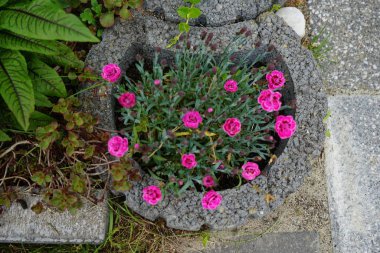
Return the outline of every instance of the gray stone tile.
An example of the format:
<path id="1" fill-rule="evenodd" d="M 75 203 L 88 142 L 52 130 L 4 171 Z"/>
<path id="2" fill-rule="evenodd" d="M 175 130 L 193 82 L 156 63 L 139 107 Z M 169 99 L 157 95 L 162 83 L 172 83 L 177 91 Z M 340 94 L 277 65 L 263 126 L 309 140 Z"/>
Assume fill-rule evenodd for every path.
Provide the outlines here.
<path id="1" fill-rule="evenodd" d="M 267 234 L 257 239 L 251 237 L 247 237 L 237 238 L 234 243 L 218 245 L 216 248 L 204 251 L 206 253 L 319 253 L 319 237 L 317 232 L 295 232 L 293 233 L 279 233 Z"/>
<path id="2" fill-rule="evenodd" d="M 30 207 L 39 201 L 42 197 L 33 195 L 28 195 L 23 198 L 27 201 L 28 209 L 23 209 L 19 203 L 15 203 L 0 216 L 0 243 L 87 243 L 96 244 L 100 243 L 104 240 L 108 226 L 108 211 L 107 200 L 97 205 L 88 202 L 90 201 L 83 200 L 84 206 L 73 215 L 68 212 L 56 212 L 49 209 L 38 215 L 33 212 Z"/>
<path id="3" fill-rule="evenodd" d="M 333 92 L 337 91 L 346 93 L 352 91 L 380 91 L 380 38 L 379 34 L 380 16 L 380 0 L 308 0 L 311 16 L 311 26 L 314 34 L 317 34 L 324 28 L 329 35 L 332 49 L 328 55 L 328 60 L 321 64 L 325 74 L 329 90 Z"/>
<path id="4" fill-rule="evenodd" d="M 367 95 L 357 96 L 341 96 L 330 97 L 328 102 L 331 113 L 331 117 L 327 123 L 332 137 L 326 139 L 326 170 L 329 192 L 329 201 L 332 226 L 333 243 L 335 247 L 335 252 L 356 252 L 365 253 L 380 252 L 380 96 L 371 96 Z"/>

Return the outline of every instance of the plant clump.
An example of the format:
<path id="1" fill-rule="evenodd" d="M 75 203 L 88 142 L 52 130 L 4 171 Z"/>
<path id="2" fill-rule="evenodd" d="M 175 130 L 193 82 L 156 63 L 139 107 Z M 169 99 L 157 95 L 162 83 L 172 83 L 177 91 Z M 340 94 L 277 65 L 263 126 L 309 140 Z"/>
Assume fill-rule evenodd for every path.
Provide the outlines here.
<path id="1" fill-rule="evenodd" d="M 161 49 L 156 50 L 151 68 L 140 56 L 136 67 L 141 79 L 132 81 L 127 75 L 126 83 L 118 86 L 119 91 L 116 95 L 120 108 L 121 131 L 125 140 L 119 140 L 118 145 L 108 145 L 109 151 L 131 159 L 160 183 L 143 189 L 142 197 L 149 205 L 156 205 L 161 201 L 167 190 L 179 195 L 187 190 L 197 190 L 206 192 L 202 200 L 202 206 L 206 209 L 216 209 L 222 201 L 222 197 L 216 190 L 238 187 L 244 182 L 255 180 L 273 153 L 277 140 L 291 137 L 296 129 L 296 123 L 291 115 L 281 115 L 288 106 L 283 104 L 281 91 L 286 81 L 283 73 L 275 69 L 274 64 L 258 66 L 265 55 L 260 55 L 252 62 L 253 51 L 238 57 L 239 47 L 245 43 L 251 32 L 244 27 L 237 36 L 222 52 L 218 57 L 213 53 L 218 45 L 212 43 L 213 34 L 205 31 L 200 35 L 204 42 L 193 46 L 188 38 L 182 47 L 178 46 L 173 61 L 169 62 L 161 57 Z"/>

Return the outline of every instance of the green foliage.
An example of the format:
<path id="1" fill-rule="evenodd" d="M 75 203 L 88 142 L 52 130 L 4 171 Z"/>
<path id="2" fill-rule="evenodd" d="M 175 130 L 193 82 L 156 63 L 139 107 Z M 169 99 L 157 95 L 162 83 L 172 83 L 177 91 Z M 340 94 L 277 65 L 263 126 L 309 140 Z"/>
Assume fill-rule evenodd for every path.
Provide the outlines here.
<path id="1" fill-rule="evenodd" d="M 323 61 L 328 59 L 328 54 L 332 49 L 330 45 L 330 34 L 327 33 L 324 26 L 324 28 L 322 28 L 320 32 L 311 38 L 311 40 L 307 47 L 312 53 L 317 62 L 320 63 Z"/>
<path id="2" fill-rule="evenodd" d="M 8 110 L 12 112 L 12 116 L 16 119 L 0 123 L 0 129 L 6 127 L 19 128 L 25 131 L 31 130 L 44 121 L 49 123 L 48 117 L 34 111 L 36 106 L 47 107 L 53 106 L 48 97 L 49 96 L 63 97 L 67 96 L 66 88 L 60 76 L 50 65 L 60 65 L 65 67 L 82 68 L 83 64 L 75 55 L 69 47 L 54 40 L 99 42 L 81 22 L 79 18 L 62 10 L 56 2 L 45 0 L 25 0 L 23 1 L 0 1 L 0 93 L 3 103 L 1 103 L 0 110 L 1 114 L 6 114 Z"/>
<path id="3" fill-rule="evenodd" d="M 183 45 L 176 53 L 168 68 L 160 59 L 160 50 L 157 51 L 152 64 L 146 64 L 142 61 L 135 65 L 141 78 L 133 81 L 127 77 L 127 84 L 119 86 L 119 92 L 117 96 L 127 91 L 135 93 L 137 104 L 132 108 L 121 108 L 120 113 L 124 126 L 123 131 L 132 145 L 139 144 L 139 149 L 131 151 L 132 158 L 148 171 L 152 177 L 162 182 L 163 188 L 168 189 L 179 195 L 187 189 L 202 188 L 202 180 L 205 175 L 211 175 L 217 182 L 221 180 L 228 181 L 235 186 L 240 184 L 236 173 L 241 167 L 243 163 L 268 160 L 274 147 L 274 128 L 275 114 L 264 111 L 258 101 L 261 90 L 267 89 L 267 81 L 263 78 L 270 68 L 266 66 L 253 67 L 264 58 L 265 54 L 258 56 L 253 62 L 248 60 L 255 52 L 248 52 L 239 59 L 233 59 L 242 45 L 248 41 L 244 35 L 237 36 L 217 59 L 211 52 L 216 46 L 212 41 L 213 34 L 202 34 L 205 39 L 203 44 L 193 47 L 189 41 L 184 40 Z M 199 112 L 203 120 L 197 129 L 186 128 L 181 120 L 185 113 L 192 110 Z M 223 131 L 222 126 L 228 118 L 238 118 L 242 125 L 242 131 L 234 137 L 230 137 Z M 198 165 L 192 169 L 186 169 L 181 165 L 181 155 L 190 153 L 195 154 Z M 223 85 L 231 78 L 238 83 L 238 90 L 233 93 L 227 93 Z M 154 80 L 160 80 L 160 85 L 154 85 Z M 118 171 L 116 171 L 116 178 L 120 178 Z M 148 69 L 145 65 L 152 66 L 152 70 Z M 222 163 L 224 167 L 220 169 Z"/>
<path id="4" fill-rule="evenodd" d="M 15 116 L 21 126 L 25 130 L 27 130 L 29 126 L 29 118 L 34 109 L 34 102 L 33 87 L 31 81 L 28 76 L 26 61 L 20 52 L 11 50 L 0 51 L 0 94 L 10 110 Z"/>
<path id="5" fill-rule="evenodd" d="M 142 7 L 143 0 L 102 0 L 104 1 L 96 0 L 81 1 L 77 0 L 60 0 L 66 3 L 64 7 L 69 7 L 73 8 L 72 12 L 73 11 L 77 13 L 82 21 L 88 24 L 90 29 L 97 35 L 95 36 L 101 37 L 104 28 L 108 28 L 113 26 L 115 22 L 116 17 L 126 20 L 132 17 L 131 9 L 138 9 Z"/>
<path id="6" fill-rule="evenodd" d="M 0 130 L 0 142 L 11 141 L 11 139 L 4 131 Z"/>
<path id="7" fill-rule="evenodd" d="M 91 33 L 81 22 L 76 16 L 64 12 L 59 6 L 54 4 L 50 1 L 42 0 L 35 0 L 30 3 L 23 3 L 7 6 L 0 10 L 0 29 L 8 30 L 17 34 L 21 34 L 27 37 L 36 39 L 49 40 L 79 41 L 84 42 L 98 42 L 99 40 L 91 34 Z"/>
<path id="8" fill-rule="evenodd" d="M 272 12 L 276 12 L 282 8 L 281 4 L 273 4 L 273 5 L 270 11 Z"/>
<path id="9" fill-rule="evenodd" d="M 176 44 L 177 44 L 181 36 L 185 33 L 189 33 L 190 29 L 190 24 L 189 26 L 190 19 L 195 19 L 199 17 L 202 13 L 200 9 L 195 7 L 195 5 L 200 3 L 202 1 L 200 0 L 182 0 L 186 3 L 190 3 L 190 7 L 186 6 L 180 6 L 177 10 L 177 14 L 183 19 L 185 19 L 185 21 L 179 23 L 178 28 L 180 33 L 170 40 L 167 46 L 168 49 Z"/>

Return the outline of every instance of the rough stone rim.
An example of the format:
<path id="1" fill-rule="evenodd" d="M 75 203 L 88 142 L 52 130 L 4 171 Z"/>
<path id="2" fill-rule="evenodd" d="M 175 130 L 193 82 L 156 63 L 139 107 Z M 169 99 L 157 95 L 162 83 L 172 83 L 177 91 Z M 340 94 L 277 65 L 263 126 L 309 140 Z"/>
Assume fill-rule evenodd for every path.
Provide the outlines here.
<path id="1" fill-rule="evenodd" d="M 158 206 L 149 206 L 142 201 L 141 194 L 142 187 L 156 183 L 152 178 L 144 176 L 142 181 L 135 185 L 131 191 L 125 192 L 126 202 L 131 209 L 148 219 L 153 220 L 160 218 L 165 219 L 169 227 L 186 230 L 198 230 L 204 225 L 214 229 L 234 228 L 244 224 L 248 217 L 261 217 L 282 203 L 287 196 L 298 188 L 311 170 L 313 162 L 318 158 L 323 147 L 324 137 L 324 126 L 322 121 L 327 109 L 327 100 L 323 90 L 320 74 L 310 52 L 301 47 L 299 38 L 292 29 L 285 24 L 282 19 L 272 14 L 268 14 L 258 17 L 258 24 L 252 21 L 243 22 L 235 27 L 247 25 L 257 29 L 257 37 L 266 45 L 272 44 L 281 56 L 288 69 L 292 79 L 297 100 L 296 120 L 298 124 L 298 129 L 294 137 L 289 140 L 287 147 L 272 167 L 267 177 L 260 176 L 254 182 L 245 184 L 239 189 L 232 189 L 221 191 L 224 200 L 220 208 L 214 211 L 201 210 L 201 193 L 186 192 L 181 198 L 175 198 L 169 194 Z M 122 66 L 126 61 L 123 57 L 127 56 L 131 57 L 132 53 L 141 46 L 135 46 L 131 44 L 123 48 L 123 55 L 115 57 Z M 106 99 L 102 101 L 97 100 L 109 111 L 108 119 L 114 117 L 112 101 Z M 87 62 L 99 70 L 99 63 L 107 63 L 103 60 L 95 59 L 89 56 Z M 93 54 L 99 53 L 103 50 L 107 50 L 107 44 L 102 42 L 100 46 L 94 48 Z M 149 18 L 145 17 L 127 29 L 140 29 L 138 22 L 149 23 Z M 268 193 L 274 196 L 274 201 L 268 203 L 264 200 Z M 152 17 L 150 21 L 163 26 L 168 24 Z M 139 43 L 146 40 L 149 45 L 149 38 L 138 37 Z M 116 41 L 121 39 L 124 35 L 116 33 Z M 109 126 L 114 129 L 114 123 L 104 123 Z M 220 29 L 227 29 L 232 27 L 227 26 Z M 108 118 L 100 115 L 104 121 Z M 285 175 L 290 177 L 288 183 Z M 210 28 L 211 31 L 219 28 Z M 110 99 L 113 94 L 108 94 Z"/>

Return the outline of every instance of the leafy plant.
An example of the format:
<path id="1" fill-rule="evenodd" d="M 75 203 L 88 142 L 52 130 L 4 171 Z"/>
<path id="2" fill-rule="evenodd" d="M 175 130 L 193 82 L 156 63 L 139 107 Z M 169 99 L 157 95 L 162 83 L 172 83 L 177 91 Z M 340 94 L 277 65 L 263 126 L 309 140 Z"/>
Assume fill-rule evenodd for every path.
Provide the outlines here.
<path id="1" fill-rule="evenodd" d="M 68 46 L 55 40 L 86 42 L 99 42 L 75 15 L 65 13 L 53 0 L 26 0 L 22 1 L 4 0 L 0 2 L 0 94 L 6 106 L 0 106 L 1 113 L 5 114 L 7 110 L 11 111 L 17 126 L 25 131 L 37 126 L 37 122 L 49 117 L 41 113 L 35 113 L 35 107 L 51 107 L 52 105 L 47 96 L 65 97 L 67 93 L 65 86 L 57 72 L 48 65 L 59 65 L 74 68 L 82 68 L 83 64 L 75 55 Z M 3 131 L 0 135 L 1 140 L 9 140 Z M 37 120 L 32 123 L 33 118 Z"/>
<path id="2" fill-rule="evenodd" d="M 127 158 L 119 161 L 109 161 L 104 154 L 106 150 L 106 143 L 110 134 L 97 128 L 98 121 L 88 113 L 81 112 L 77 109 L 80 104 L 76 97 L 61 98 L 52 108 L 55 120 L 46 126 L 38 127 L 35 131 L 35 138 L 22 143 L 27 146 L 25 150 L 13 145 L 11 149 L 14 153 L 10 152 L 8 147 L 2 150 L 0 145 L 0 168 L 4 168 L 0 173 L 0 186 L 4 187 L 0 192 L 0 206 L 7 206 L 16 199 L 10 195 L 12 188 L 7 188 L 6 181 L 12 179 L 27 183 L 29 188 L 40 191 L 45 200 L 32 207 L 37 213 L 42 211 L 45 204 L 56 208 L 61 211 L 66 210 L 74 211 L 81 206 L 81 195 L 94 202 L 100 201 L 95 191 L 105 187 L 101 175 L 106 175 L 110 172 L 114 177 L 113 183 L 115 188 L 127 191 L 130 187 L 130 180 L 138 180 L 140 174 Z"/>
<path id="3" fill-rule="evenodd" d="M 213 33 L 202 32 L 201 36 L 204 42 L 193 46 L 189 41 L 185 41 L 181 49 L 176 52 L 173 62 L 168 62 L 164 59 L 160 59 L 160 49 L 156 50 L 151 69 L 141 59 L 136 66 L 140 79 L 134 81 L 126 76 L 127 84 L 119 86 L 117 97 L 122 108 L 120 109 L 122 129 L 133 147 L 127 156 L 131 157 L 154 178 L 160 182 L 162 188 L 171 190 L 178 195 L 189 189 L 205 191 L 207 188 L 224 189 L 242 185 L 242 176 L 247 180 L 253 180 L 256 176 L 249 178 L 244 175 L 242 165 L 256 163 L 265 165 L 271 156 L 277 140 L 276 134 L 283 138 L 274 126 L 277 116 L 288 107 L 274 98 L 267 103 L 277 103 L 276 109 L 269 109 L 260 101 L 264 93 L 276 94 L 277 99 L 282 98 L 278 90 L 285 82 L 282 72 L 274 71 L 274 63 L 267 66 L 258 63 L 264 58 L 265 54 L 259 56 L 253 61 L 249 59 L 255 52 L 248 52 L 237 60 L 238 50 L 246 41 L 251 32 L 243 28 L 227 48 L 223 49 L 218 59 L 212 52 L 216 50 L 218 45 L 212 43 Z M 272 87 L 271 76 L 276 73 L 276 81 L 282 80 L 280 86 Z M 229 124 L 233 125 L 233 131 L 227 130 Z M 159 190 L 151 188 L 157 195 Z M 262 79 L 268 73 L 267 80 Z"/>
<path id="4" fill-rule="evenodd" d="M 125 20 L 132 18 L 131 9 L 137 9 L 142 7 L 143 0 L 59 0 L 63 8 L 71 8 L 74 12 L 78 13 L 82 21 L 88 24 L 90 29 L 100 38 L 103 32 L 103 28 L 108 28 L 114 26 L 115 18 L 118 17 Z"/>
<path id="5" fill-rule="evenodd" d="M 200 3 L 202 1 L 200 0 L 182 0 L 186 3 L 189 3 L 190 5 L 189 7 L 185 6 L 180 6 L 177 10 L 178 15 L 186 21 L 181 22 L 178 24 L 178 28 L 180 33 L 170 40 L 167 46 L 167 48 L 169 48 L 175 45 L 179 40 L 181 36 L 185 33 L 189 33 L 190 29 L 190 27 L 189 23 L 191 19 L 195 19 L 199 17 L 202 13 L 200 9 L 195 7 L 195 5 Z"/>
<path id="6" fill-rule="evenodd" d="M 332 49 L 330 45 L 330 34 L 326 33 L 325 27 L 323 28 L 322 28 L 320 32 L 312 37 L 307 47 L 312 53 L 314 57 L 319 63 L 324 60 L 328 59 L 328 54 Z"/>

